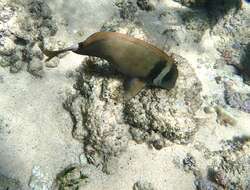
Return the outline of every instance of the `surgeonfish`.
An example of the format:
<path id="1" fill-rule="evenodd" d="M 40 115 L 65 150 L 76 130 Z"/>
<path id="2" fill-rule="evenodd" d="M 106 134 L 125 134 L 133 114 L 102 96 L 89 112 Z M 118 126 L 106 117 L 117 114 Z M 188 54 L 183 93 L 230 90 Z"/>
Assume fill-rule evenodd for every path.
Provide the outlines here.
<path id="1" fill-rule="evenodd" d="M 43 52 L 48 57 L 47 61 L 60 54 L 69 51 L 82 55 L 85 55 L 97 57 L 104 59 L 111 63 L 115 68 L 119 72 L 129 77 L 130 81 L 126 90 L 125 98 L 129 99 L 133 97 L 141 91 L 146 85 L 153 86 L 161 88 L 171 90 L 175 85 L 176 81 L 178 77 L 178 71 L 177 66 L 174 59 L 163 51 L 156 47 L 142 40 L 136 38 L 130 37 L 124 34 L 113 32 L 98 32 L 93 34 L 84 41 L 67 48 L 61 50 L 53 51 L 48 50 L 44 49 Z"/>

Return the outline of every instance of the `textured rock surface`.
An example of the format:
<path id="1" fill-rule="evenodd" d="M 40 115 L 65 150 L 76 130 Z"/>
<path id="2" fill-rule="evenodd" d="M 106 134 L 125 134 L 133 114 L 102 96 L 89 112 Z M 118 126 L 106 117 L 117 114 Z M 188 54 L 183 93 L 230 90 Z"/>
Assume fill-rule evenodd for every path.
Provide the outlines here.
<path id="1" fill-rule="evenodd" d="M 174 1 L 179 2 L 186 6 L 197 7 L 206 7 L 210 12 L 214 11 L 227 11 L 231 8 L 235 8 L 239 9 L 241 5 L 241 0 L 176 0 Z M 216 10 L 217 9 L 219 10 Z"/>
<path id="2" fill-rule="evenodd" d="M 0 173 L 16 181 L 20 181 L 19 186 L 10 185 L 9 190 L 14 189 L 28 190 L 50 189 L 54 177 L 60 170 L 73 162 L 77 162 L 78 158 L 76 152 L 80 152 L 81 148 L 78 142 L 74 141 L 70 133 L 71 122 L 70 118 L 62 106 L 64 90 L 71 89 L 72 83 L 65 76 L 65 68 L 61 68 L 56 71 L 45 71 L 43 60 L 43 54 L 38 46 L 38 42 L 43 43 L 47 37 L 55 34 L 57 28 L 48 7 L 44 1 L 34 0 L 27 1 L 11 0 L 1 0 L 0 5 L 0 109 Z M 0 189 L 3 190 L 9 189 L 5 185 L 0 182 Z M 40 111 L 41 109 L 45 110 L 41 115 Z M 39 165 L 39 169 L 34 168 Z M 27 69 L 32 75 L 26 71 Z M 44 109 L 40 107 L 44 105 Z"/>
<path id="3" fill-rule="evenodd" d="M 137 4 L 140 9 L 148 11 L 151 11 L 155 9 L 155 7 L 152 1 L 153 0 L 137 0 Z"/>
<path id="4" fill-rule="evenodd" d="M 14 179 L 8 178 L 5 176 L 0 174 L 0 189 L 3 190 L 21 190 L 20 182 L 18 182 L 18 181 Z"/>
<path id="5" fill-rule="evenodd" d="M 124 93 L 123 86 L 123 78 L 110 67 L 107 62 L 96 59 L 89 59 L 85 61 L 85 65 L 79 69 L 79 73 L 78 80 L 75 87 L 79 90 L 79 93 L 69 98 L 65 105 L 71 114 L 75 123 L 73 134 L 75 138 L 83 140 L 85 147 L 85 151 L 88 155 L 90 161 L 97 165 L 101 162 L 105 162 L 110 156 L 116 156 L 126 149 L 131 134 L 133 139 L 138 142 L 146 142 L 153 145 L 157 149 L 163 148 L 169 140 L 178 143 L 187 143 L 191 141 L 192 137 L 198 129 L 195 113 L 199 110 L 201 103 L 200 93 L 201 89 L 201 85 L 194 72 L 185 60 L 179 57 L 176 59 L 178 63 L 179 76 L 176 87 L 169 91 L 157 89 L 146 89 L 133 99 L 126 103 L 121 99 Z"/>
<path id="6" fill-rule="evenodd" d="M 98 61 L 94 60 L 87 60 L 87 65 L 79 70 L 79 76 L 76 88 L 79 89 L 79 95 L 76 97 L 70 97 L 65 104 L 65 106 L 70 112 L 75 122 L 73 134 L 75 138 L 83 140 L 85 146 L 85 150 L 89 161 L 95 165 L 99 164 L 107 159 L 111 156 L 119 155 L 124 149 L 126 149 L 129 138 L 128 128 L 129 129 L 127 124 L 123 122 L 123 117 L 122 113 L 123 109 L 123 105 L 116 100 L 121 92 L 118 90 L 122 84 L 121 81 L 117 81 L 111 78 L 115 76 L 110 69 L 107 63 L 98 59 Z"/>
<path id="7" fill-rule="evenodd" d="M 206 179 L 197 179 L 194 183 L 196 187 L 197 190 L 221 190 L 223 189 L 218 189 L 218 186 L 212 182 Z"/>
<path id="8" fill-rule="evenodd" d="M 230 84 L 225 84 L 225 97 L 226 103 L 232 107 L 232 108 L 236 108 L 245 112 L 250 113 L 250 93 L 249 91 L 241 92 L 243 91 L 239 88 L 235 86 L 230 86 Z"/>
<path id="9" fill-rule="evenodd" d="M 73 190 L 81 188 L 79 187 L 84 187 L 85 184 L 88 183 L 88 176 L 84 174 L 84 168 L 80 167 L 82 166 L 73 165 L 71 166 L 69 166 L 57 175 L 56 182 L 55 186 L 54 184 L 54 189 L 65 190 Z"/>
<path id="10" fill-rule="evenodd" d="M 27 67 L 27 71 L 36 76 L 42 76 L 43 71 L 41 60 L 43 59 L 43 55 L 40 49 L 38 48 L 36 43 L 38 42 L 43 43 L 44 38 L 55 34 L 57 30 L 56 22 L 52 18 L 51 11 L 47 4 L 44 1 L 38 0 L 31 1 L 31 0 L 24 3 L 14 3 L 4 4 L 0 7 L 2 14 L 0 17 L 0 32 L 1 40 L 0 44 L 1 66 L 10 66 L 10 73 L 17 73 L 25 66 Z"/>
<path id="11" fill-rule="evenodd" d="M 222 187 L 226 189 L 248 189 L 249 187 L 250 166 L 249 162 L 250 158 L 249 154 L 250 138 L 248 137 L 236 137 L 231 140 L 225 141 L 223 141 L 224 147 L 223 151 L 216 152 L 217 155 L 218 153 L 221 157 L 221 160 L 217 163 L 213 164 L 212 167 L 213 168 L 210 172 L 210 177 L 211 179 Z"/>
<path id="12" fill-rule="evenodd" d="M 118 190 L 139 189 L 175 190 L 190 189 L 249 189 L 249 138 L 250 134 L 249 121 L 249 87 L 241 66 L 248 67 L 248 57 L 250 5 L 244 2 L 242 9 L 238 10 L 238 0 L 231 1 L 195 1 L 179 1 L 190 7 L 183 6 L 171 0 L 103 0 L 95 1 L 91 0 L 51 1 L 47 0 L 13 1 L 1 0 L 0 5 L 0 134 L 0 172 L 9 177 L 8 182 L 19 181 L 24 190 L 33 189 L 53 189 L 51 185 L 54 178 L 62 190 L 76 188 L 89 190 L 102 189 Z M 133 99 L 127 102 L 122 101 L 124 77 L 112 69 L 108 63 L 99 59 L 88 59 L 81 62 L 85 57 L 70 53 L 65 54 L 46 63 L 42 61 L 43 55 L 39 48 L 38 40 L 45 48 L 59 49 L 83 40 L 91 34 L 99 30 L 126 33 L 154 44 L 165 51 L 175 55 L 180 73 L 180 77 L 175 88 L 169 91 L 153 88 L 146 88 Z M 26 68 L 40 79 L 25 72 Z M 56 29 L 54 20 L 56 18 L 58 31 L 54 37 Z M 205 5 L 208 11 L 198 7 Z M 63 109 L 62 102 L 69 113 Z M 82 62 L 82 66 L 74 70 Z M 222 7 L 223 2 L 229 3 Z M 51 9 L 44 2 L 50 5 Z"/>
<path id="13" fill-rule="evenodd" d="M 134 2 L 129 0 L 127 1 L 128 0 L 124 0 L 122 1 L 118 1 L 117 0 L 116 5 L 119 9 L 120 17 L 125 20 L 133 21 L 135 19 L 137 12 L 138 9 Z"/>

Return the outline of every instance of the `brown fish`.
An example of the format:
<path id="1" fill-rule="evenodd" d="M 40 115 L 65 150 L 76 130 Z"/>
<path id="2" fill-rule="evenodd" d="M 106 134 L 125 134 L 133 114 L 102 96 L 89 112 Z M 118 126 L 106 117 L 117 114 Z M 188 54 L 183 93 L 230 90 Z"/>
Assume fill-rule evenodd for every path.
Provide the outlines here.
<path id="1" fill-rule="evenodd" d="M 64 52 L 71 51 L 78 54 L 92 56 L 102 58 L 106 60 L 112 64 L 119 72 L 131 78 L 131 81 L 128 87 L 126 97 L 129 99 L 136 95 L 146 85 L 150 85 L 166 89 L 170 89 L 174 87 L 178 76 L 178 72 L 177 67 L 173 58 L 161 50 L 154 46 L 146 42 L 136 38 L 130 37 L 126 35 L 114 32 L 97 32 L 89 37 L 84 41 L 65 49 L 55 51 L 43 50 L 44 54 L 48 57 L 47 61 Z"/>

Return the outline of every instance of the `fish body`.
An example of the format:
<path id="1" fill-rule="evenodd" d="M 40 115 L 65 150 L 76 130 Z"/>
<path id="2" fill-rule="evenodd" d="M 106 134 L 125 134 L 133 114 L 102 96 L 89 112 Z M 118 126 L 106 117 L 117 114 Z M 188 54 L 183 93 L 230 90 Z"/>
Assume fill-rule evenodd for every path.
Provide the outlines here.
<path id="1" fill-rule="evenodd" d="M 126 35 L 114 32 L 97 32 L 89 37 L 84 41 L 77 44 L 73 46 L 62 50 L 56 51 L 51 51 L 45 50 L 44 52 L 49 58 L 49 59 L 61 53 L 68 51 L 72 51 L 78 54 L 92 56 L 102 58 L 110 62 L 118 71 L 134 80 L 131 84 L 129 91 L 134 92 L 130 95 L 133 96 L 136 94 L 147 84 L 166 89 L 170 89 L 174 87 L 178 76 L 178 72 L 177 67 L 173 58 L 169 56 L 164 52 L 156 47 L 146 42 L 136 38 L 130 37 Z M 132 89 L 134 88 L 138 90 Z"/>

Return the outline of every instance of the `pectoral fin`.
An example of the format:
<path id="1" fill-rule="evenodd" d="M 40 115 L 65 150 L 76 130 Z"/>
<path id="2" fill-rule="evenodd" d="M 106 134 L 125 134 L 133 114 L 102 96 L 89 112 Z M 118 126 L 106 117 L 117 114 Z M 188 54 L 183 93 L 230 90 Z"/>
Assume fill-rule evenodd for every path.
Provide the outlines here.
<path id="1" fill-rule="evenodd" d="M 126 84 L 125 89 L 125 99 L 126 101 L 132 98 L 138 94 L 145 86 L 146 85 L 145 82 L 137 78 L 133 78 L 135 79 L 132 79 Z"/>

